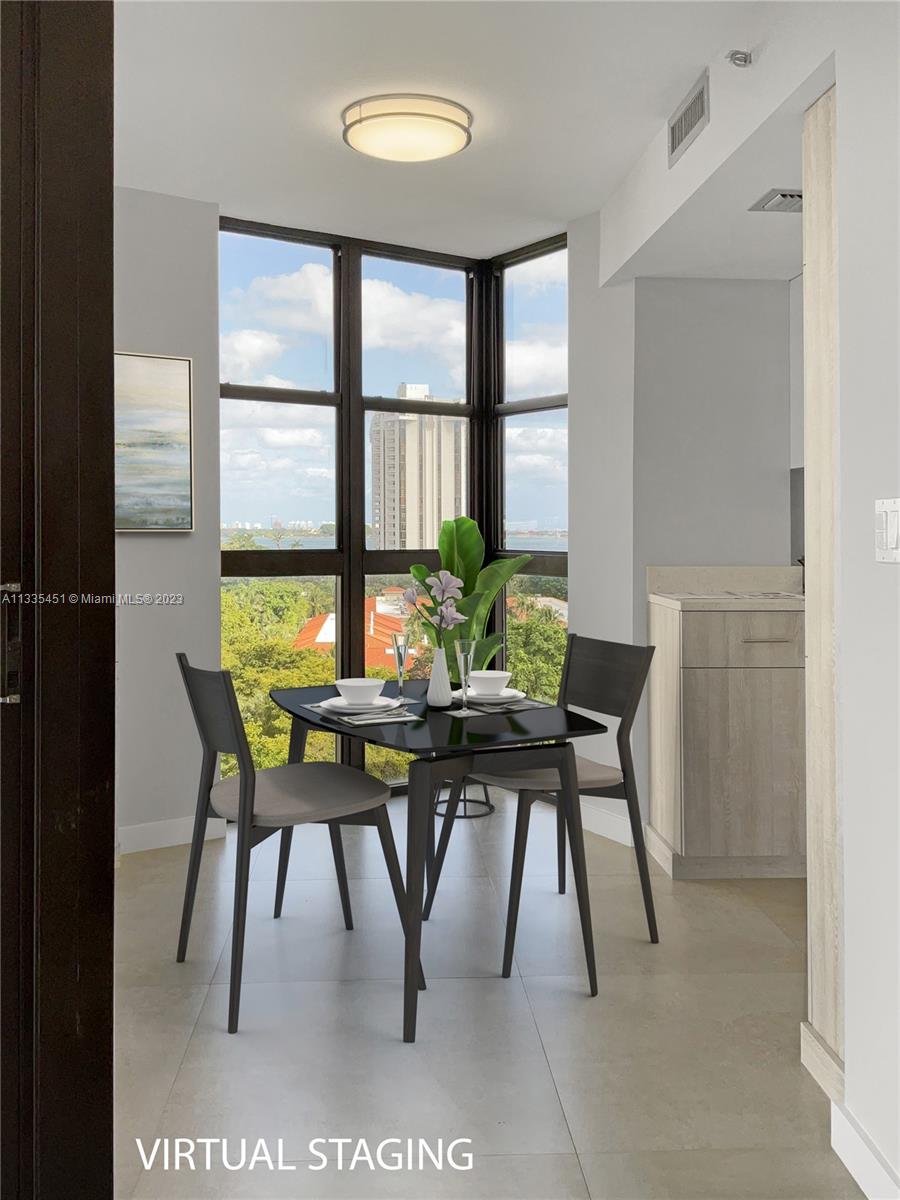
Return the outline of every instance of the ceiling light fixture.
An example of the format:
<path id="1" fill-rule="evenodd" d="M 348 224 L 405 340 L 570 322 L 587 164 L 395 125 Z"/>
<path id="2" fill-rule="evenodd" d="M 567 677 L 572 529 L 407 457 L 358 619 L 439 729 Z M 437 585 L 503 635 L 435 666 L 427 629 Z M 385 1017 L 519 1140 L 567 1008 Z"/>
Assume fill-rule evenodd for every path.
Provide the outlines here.
<path id="1" fill-rule="evenodd" d="M 356 101 L 345 108 L 342 114 L 344 140 L 351 148 L 370 156 L 400 162 L 422 162 L 450 156 L 466 148 L 471 140 L 472 113 L 462 105 L 440 97 L 412 94 L 390 94 L 369 97 Z"/>

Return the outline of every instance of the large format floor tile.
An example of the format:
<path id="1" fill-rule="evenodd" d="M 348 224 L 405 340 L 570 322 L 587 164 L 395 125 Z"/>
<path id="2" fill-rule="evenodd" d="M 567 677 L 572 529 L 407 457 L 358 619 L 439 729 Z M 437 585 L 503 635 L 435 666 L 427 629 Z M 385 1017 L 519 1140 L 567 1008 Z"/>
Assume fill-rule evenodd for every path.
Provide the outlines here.
<path id="1" fill-rule="evenodd" d="M 451 848 L 463 825 L 474 826 L 487 869 L 494 879 L 506 886 L 510 875 L 517 804 L 515 798 L 491 788 L 491 796 L 497 811 L 488 819 L 456 823 L 450 841 Z M 557 831 L 555 806 L 536 801 L 532 806 L 525 862 L 525 875 L 555 876 L 557 869 Z M 637 875 L 634 849 L 599 836 L 586 835 L 585 844 L 588 875 Z M 571 858 L 567 850 L 567 887 L 571 891 L 573 881 Z M 651 873 L 662 876 L 661 869 L 651 860 Z"/>
<path id="2" fill-rule="evenodd" d="M 117 873 L 117 1196 L 183 1200 L 407 1200 L 507 1200 L 616 1200 L 858 1200 L 859 1193 L 828 1145 L 828 1104 L 798 1063 L 798 1026 L 804 1011 L 805 887 L 792 879 L 676 884 L 652 867 L 662 943 L 650 945 L 632 849 L 585 835 L 601 995 L 589 998 L 570 862 L 567 895 L 556 892 L 556 815 L 548 805 L 533 808 L 513 979 L 499 977 L 515 814 L 515 799 L 493 790 L 496 814 L 456 824 L 432 918 L 423 928 L 423 962 L 430 986 L 420 997 L 418 1042 L 402 1044 L 402 935 L 376 832 L 349 827 L 344 842 L 356 928 L 344 930 L 327 830 L 318 826 L 296 831 L 282 919 L 272 919 L 279 838 L 274 836 L 253 851 L 240 1033 L 225 1033 L 234 877 L 234 833 L 206 845 L 187 963 L 174 963 L 187 861 L 187 846 L 125 856 Z M 472 1138 L 476 1164 L 471 1172 L 339 1170 L 333 1156 L 323 1172 L 310 1171 L 310 1139 L 343 1136 L 375 1144 L 387 1137 Z M 152 1145 L 155 1136 L 281 1140 L 297 1171 L 143 1171 L 133 1137 Z M 390 802 L 393 831 L 405 867 L 405 801 Z"/>
<path id="3" fill-rule="evenodd" d="M 349 932 L 344 926 L 337 885 L 334 880 L 289 881 L 286 886 L 282 918 L 273 920 L 274 883 L 253 879 L 250 884 L 244 958 L 244 982 L 358 979 L 402 979 L 404 941 L 394 894 L 387 879 L 351 879 L 349 886 L 355 928 Z M 427 977 L 497 977 L 501 967 L 504 930 L 490 880 L 478 877 L 470 879 L 450 878 L 442 880 L 441 907 L 423 927 L 421 960 Z M 214 980 L 225 984 L 229 978 L 231 942 L 228 938 Z"/>
<path id="4" fill-rule="evenodd" d="M 591 1154 L 582 1156 L 581 1161 L 593 1200 L 859 1200 L 863 1195 L 835 1155 L 819 1151 L 765 1150 L 684 1151 L 626 1154 Z"/>
<path id="5" fill-rule="evenodd" d="M 518 1155 L 477 1156 L 470 1171 L 438 1170 L 429 1165 L 424 1171 L 338 1170 L 331 1164 L 323 1170 L 310 1170 L 320 1165 L 320 1160 L 294 1164 L 297 1171 L 240 1173 L 223 1171 L 189 1175 L 154 1171 L 144 1176 L 134 1195 L 141 1200 L 292 1200 L 472 1200 L 589 1200 L 580 1163 L 575 1155 Z"/>
<path id="6" fill-rule="evenodd" d="M 386 1137 L 471 1138 L 476 1154 L 571 1153 L 572 1144 L 521 980 L 435 980 L 420 998 L 418 1040 L 414 1046 L 401 1042 L 402 989 L 399 983 L 369 982 L 247 984 L 243 989 L 240 1034 L 226 1035 L 227 987 L 212 986 L 160 1122 L 160 1132 L 174 1136 L 201 1136 L 213 1129 L 219 1137 L 283 1139 L 287 1159 L 309 1158 L 308 1143 L 312 1137 L 354 1136 L 376 1141 Z"/>
<path id="7" fill-rule="evenodd" d="M 626 876 L 594 876 L 589 881 L 597 968 L 600 973 L 745 972 L 804 971 L 803 951 L 754 904 L 743 897 L 702 883 L 674 882 L 666 877 L 653 878 L 653 892 L 660 937 L 659 945 L 650 944 L 639 879 Z M 561 975 L 583 973 L 585 959 L 576 898 L 572 890 L 562 897 L 557 891 L 555 876 L 531 876 L 524 879 L 517 928 L 515 954 L 522 975 Z M 498 886 L 499 901 L 505 914 L 508 882 Z"/>
<path id="8" fill-rule="evenodd" d="M 129 1196 L 140 1170 L 140 1160 L 135 1143 L 136 1137 L 152 1141 L 158 1119 L 174 1082 L 208 990 L 206 986 L 136 986 L 117 988 L 115 998 L 115 1160 L 117 1189 L 122 1196 Z"/>
<path id="9" fill-rule="evenodd" d="M 588 998 L 581 978 L 529 978 L 525 983 L 553 1075 L 578 1152 L 733 1148 L 827 1148 L 828 1101 L 799 1064 L 799 1023 L 803 1009 L 805 980 L 802 975 L 715 974 L 600 976 L 598 998 Z"/>

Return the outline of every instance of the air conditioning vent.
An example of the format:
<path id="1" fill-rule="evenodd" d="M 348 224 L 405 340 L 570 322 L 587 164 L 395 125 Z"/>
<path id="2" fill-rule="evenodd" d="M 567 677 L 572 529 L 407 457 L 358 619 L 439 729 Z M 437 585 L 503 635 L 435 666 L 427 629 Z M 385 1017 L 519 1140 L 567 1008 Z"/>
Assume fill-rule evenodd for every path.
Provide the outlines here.
<path id="1" fill-rule="evenodd" d="M 709 73 L 706 69 L 668 121 L 668 164 L 670 168 L 682 155 L 709 122 Z"/>
<path id="2" fill-rule="evenodd" d="M 771 189 L 748 209 L 752 212 L 781 213 L 800 213 L 802 209 L 802 191 L 798 189 Z"/>

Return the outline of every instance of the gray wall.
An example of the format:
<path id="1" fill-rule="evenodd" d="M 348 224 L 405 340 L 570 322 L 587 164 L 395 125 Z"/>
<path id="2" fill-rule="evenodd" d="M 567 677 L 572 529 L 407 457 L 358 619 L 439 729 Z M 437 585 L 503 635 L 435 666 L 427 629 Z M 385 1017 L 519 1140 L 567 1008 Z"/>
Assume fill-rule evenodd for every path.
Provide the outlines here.
<path id="1" fill-rule="evenodd" d="M 790 336 L 788 283 L 775 281 L 640 279 L 635 284 L 634 499 L 634 641 L 643 643 L 647 637 L 646 566 L 676 564 L 770 564 L 790 562 Z M 633 741 L 638 784 L 646 812 L 648 799 L 646 699 L 634 725 Z"/>
<path id="2" fill-rule="evenodd" d="M 189 841 L 200 761 L 199 747 L 173 654 L 182 649 L 199 665 L 219 665 L 219 507 L 217 271 L 218 211 L 214 205 L 128 189 L 115 189 L 115 342 L 117 350 L 191 357 L 193 367 L 194 532 L 189 534 L 120 533 L 116 539 L 116 571 L 118 592 L 183 592 L 183 607 L 118 607 L 117 618 L 117 820 L 122 851 Z"/>

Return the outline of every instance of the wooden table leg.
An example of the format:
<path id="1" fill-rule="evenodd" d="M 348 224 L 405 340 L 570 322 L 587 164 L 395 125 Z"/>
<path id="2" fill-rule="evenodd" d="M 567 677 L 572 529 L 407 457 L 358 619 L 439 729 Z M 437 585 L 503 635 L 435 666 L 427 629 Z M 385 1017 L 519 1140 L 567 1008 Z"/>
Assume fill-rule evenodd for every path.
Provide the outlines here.
<path id="1" fill-rule="evenodd" d="M 428 762 L 419 760 L 410 764 L 409 772 L 407 818 L 407 857 L 406 880 L 407 916 L 405 937 L 403 1041 L 410 1043 L 415 1041 L 418 997 L 418 988 L 427 833 L 433 791 L 432 768 Z"/>

